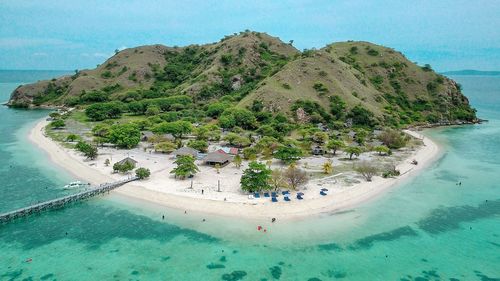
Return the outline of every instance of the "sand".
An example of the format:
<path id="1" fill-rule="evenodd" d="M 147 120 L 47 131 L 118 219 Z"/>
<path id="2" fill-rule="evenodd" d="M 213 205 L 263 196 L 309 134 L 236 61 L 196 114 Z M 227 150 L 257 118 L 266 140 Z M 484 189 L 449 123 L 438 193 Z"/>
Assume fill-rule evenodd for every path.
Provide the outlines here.
<path id="1" fill-rule="evenodd" d="M 245 166 L 238 169 L 231 164 L 223 168 L 217 173 L 214 168 L 199 165 L 200 171 L 192 180 L 177 180 L 169 172 L 174 166 L 172 156 L 164 154 L 149 153 L 148 149 L 119 150 L 108 148 L 99 149 L 99 157 L 93 161 L 88 161 L 76 151 L 65 148 L 44 135 L 44 127 L 49 123 L 42 119 L 29 133 L 29 140 L 45 151 L 55 164 L 65 169 L 77 178 L 95 185 L 120 179 L 127 176 L 112 173 L 112 168 L 104 165 L 105 158 L 114 163 L 128 156 L 139 162 L 138 166 L 149 168 L 152 172 L 151 179 L 130 183 L 116 189 L 114 193 L 141 200 L 145 204 L 152 202 L 161 206 L 202 213 L 243 218 L 269 218 L 292 219 L 345 210 L 377 197 L 406 180 L 414 176 L 440 156 L 439 146 L 429 138 L 413 131 L 404 131 L 412 136 L 422 139 L 424 144 L 407 158 L 397 165 L 402 175 L 396 178 L 374 177 L 371 182 L 363 182 L 348 186 L 343 185 L 334 180 L 335 176 L 320 180 L 311 180 L 305 187 L 303 200 L 296 200 L 292 191 L 292 202 L 284 202 L 281 195 L 278 203 L 272 203 L 269 198 L 251 199 L 239 190 L 239 178 Z M 328 196 L 320 196 L 318 191 L 322 188 L 329 188 Z M 273 168 L 280 168 L 280 163 L 273 163 Z M 410 163 L 413 159 L 419 162 L 417 166 Z M 318 156 L 314 161 L 326 161 Z"/>

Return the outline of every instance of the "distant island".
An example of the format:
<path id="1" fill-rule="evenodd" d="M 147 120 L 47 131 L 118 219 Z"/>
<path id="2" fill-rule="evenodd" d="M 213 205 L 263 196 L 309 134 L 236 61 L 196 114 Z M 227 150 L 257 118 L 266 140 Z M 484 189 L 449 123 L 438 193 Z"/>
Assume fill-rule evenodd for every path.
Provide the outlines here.
<path id="1" fill-rule="evenodd" d="M 443 75 L 462 75 L 481 76 L 498 76 L 500 75 L 500 71 L 490 71 L 470 70 L 459 70 L 457 71 L 450 71 L 442 72 Z"/>
<path id="2" fill-rule="evenodd" d="M 439 152 L 437 145 L 417 132 L 403 129 L 475 123 L 479 121 L 458 83 L 434 71 L 430 65 L 417 66 L 396 50 L 366 42 L 350 41 L 330 44 L 320 49 L 299 51 L 294 46 L 264 33 L 246 31 L 223 38 L 217 43 L 179 47 L 168 47 L 161 45 L 144 46 L 122 50 L 93 70 L 75 70 L 73 74 L 21 86 L 14 90 L 8 103 L 10 107 L 31 108 L 58 108 L 47 119 L 37 124 L 30 134 L 31 140 L 47 151 L 53 160 L 70 171 L 77 177 L 96 184 L 107 182 L 135 173 L 142 181 L 122 187 L 117 192 L 178 208 L 243 216 L 266 216 L 272 213 L 287 216 L 302 215 L 350 206 L 372 197 L 396 183 L 395 178 L 408 177 L 431 161 Z"/>

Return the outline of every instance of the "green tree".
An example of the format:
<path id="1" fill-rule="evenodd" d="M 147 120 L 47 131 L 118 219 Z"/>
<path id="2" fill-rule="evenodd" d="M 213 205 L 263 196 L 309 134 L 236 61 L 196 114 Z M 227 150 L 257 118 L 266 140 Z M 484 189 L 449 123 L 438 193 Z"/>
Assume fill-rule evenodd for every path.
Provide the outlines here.
<path id="1" fill-rule="evenodd" d="M 190 140 L 187 145 L 187 146 L 197 150 L 201 152 L 206 152 L 208 148 L 208 142 L 204 140 Z"/>
<path id="2" fill-rule="evenodd" d="M 405 146 L 408 140 L 408 138 L 400 132 L 399 131 L 390 129 L 391 130 L 386 130 L 381 133 L 378 137 L 381 142 L 389 148 L 393 149 L 397 149 L 401 148 Z"/>
<path id="3" fill-rule="evenodd" d="M 109 134 L 109 141 L 114 144 L 121 148 L 125 148 L 130 149 L 138 145 L 140 141 L 140 131 L 137 125 L 132 123 L 125 124 L 118 124 L 111 126 Z"/>
<path id="4" fill-rule="evenodd" d="M 238 169 L 240 169 L 242 163 L 242 159 L 240 155 L 238 154 L 234 157 L 233 162 Z"/>
<path id="5" fill-rule="evenodd" d="M 324 132 L 315 132 L 312 138 L 315 143 L 322 144 L 326 143 L 328 140 L 328 134 L 327 134 Z"/>
<path id="6" fill-rule="evenodd" d="M 174 163 L 174 164 L 178 165 L 169 173 L 175 174 L 173 175 L 177 178 L 178 176 L 180 179 L 184 179 L 189 176 L 193 175 L 198 172 L 199 172 L 199 170 L 196 164 L 194 163 L 195 159 L 193 156 L 189 155 L 185 155 L 183 156 L 178 156 Z"/>
<path id="7" fill-rule="evenodd" d="M 255 160 L 257 158 L 258 152 L 256 148 L 254 147 L 248 147 L 244 149 L 243 150 L 242 152 L 244 159 L 249 160 Z"/>
<path id="8" fill-rule="evenodd" d="M 163 141 L 156 144 L 155 144 L 154 148 L 156 152 L 165 153 L 170 153 L 174 151 L 177 147 L 177 145 L 172 142 L 168 141 Z"/>
<path id="9" fill-rule="evenodd" d="M 141 167 L 137 169 L 136 169 L 135 173 L 136 175 L 140 180 L 148 178 L 150 175 L 151 174 L 149 169 Z"/>
<path id="10" fill-rule="evenodd" d="M 381 145 L 383 146 L 378 146 L 374 147 L 374 151 L 378 152 L 380 156 L 381 155 L 384 154 L 388 154 L 390 150 L 387 146 Z"/>
<path id="11" fill-rule="evenodd" d="M 352 160 L 352 158 L 354 155 L 358 156 L 360 155 L 362 151 L 360 147 L 352 146 L 347 146 L 344 151 L 349 155 L 349 160 Z"/>
<path id="12" fill-rule="evenodd" d="M 85 113 L 87 117 L 94 121 L 101 121 L 107 119 L 119 118 L 124 108 L 122 102 L 113 101 L 115 102 L 103 103 L 96 103 L 92 104 L 85 109 Z"/>
<path id="13" fill-rule="evenodd" d="M 127 161 L 125 163 L 121 164 L 118 162 L 113 165 L 113 171 L 115 172 L 126 173 L 134 169 L 135 168 L 135 164 L 131 162 Z"/>
<path id="14" fill-rule="evenodd" d="M 153 132 L 158 133 L 163 133 L 163 134 L 167 133 L 171 134 L 177 139 L 181 138 L 186 134 L 191 133 L 193 129 L 191 123 L 187 121 L 175 121 L 173 122 L 163 122 L 157 125 L 153 128 Z"/>
<path id="15" fill-rule="evenodd" d="M 268 190 L 272 187 L 269 185 L 269 181 L 271 174 L 271 170 L 267 168 L 265 164 L 253 161 L 249 163 L 249 167 L 244 171 L 240 181 L 241 186 L 242 190 L 249 192 L 257 192 L 263 190 Z"/>
<path id="16" fill-rule="evenodd" d="M 83 153 L 86 158 L 93 160 L 97 158 L 98 152 L 97 147 L 91 145 L 83 141 L 79 141 L 75 146 L 76 149 L 82 153 Z"/>
<path id="17" fill-rule="evenodd" d="M 54 129 L 59 129 L 65 126 L 65 122 L 63 120 L 59 119 L 57 120 L 55 120 L 50 123 L 50 126 Z"/>
<path id="18" fill-rule="evenodd" d="M 338 140 L 332 139 L 334 140 L 330 140 L 327 144 L 327 147 L 328 149 L 333 150 L 333 155 L 335 155 L 337 150 L 344 148 L 345 146 L 344 142 L 342 140 Z"/>
<path id="19" fill-rule="evenodd" d="M 149 116 L 153 116 L 157 115 L 161 113 L 161 108 L 160 110 L 159 106 L 155 105 L 149 105 L 146 110 L 145 115 Z"/>
<path id="20" fill-rule="evenodd" d="M 74 142 L 79 140 L 80 138 L 81 137 L 75 134 L 70 134 L 66 137 L 66 141 L 69 142 Z"/>
<path id="21" fill-rule="evenodd" d="M 296 161 L 300 160 L 300 159 L 302 155 L 302 150 L 299 148 L 291 146 L 285 145 L 286 146 L 282 146 L 274 153 L 274 157 L 283 161 L 284 163 L 289 164 Z"/>

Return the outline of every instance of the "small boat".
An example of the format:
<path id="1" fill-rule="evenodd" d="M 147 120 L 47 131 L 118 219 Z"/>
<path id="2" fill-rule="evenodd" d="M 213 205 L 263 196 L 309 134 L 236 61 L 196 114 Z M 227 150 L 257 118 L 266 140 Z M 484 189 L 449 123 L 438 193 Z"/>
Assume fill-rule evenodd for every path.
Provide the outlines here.
<path id="1" fill-rule="evenodd" d="M 63 187 L 65 188 L 63 189 L 72 189 L 79 188 L 85 185 L 89 185 L 80 181 L 73 181 L 75 182 L 71 182 Z"/>

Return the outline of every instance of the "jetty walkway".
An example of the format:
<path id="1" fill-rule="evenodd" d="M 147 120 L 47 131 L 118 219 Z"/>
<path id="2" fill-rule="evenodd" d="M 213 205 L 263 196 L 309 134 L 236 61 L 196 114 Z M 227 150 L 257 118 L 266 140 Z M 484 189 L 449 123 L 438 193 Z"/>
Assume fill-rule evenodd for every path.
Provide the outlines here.
<path id="1" fill-rule="evenodd" d="M 90 198 L 103 193 L 108 192 L 116 188 L 125 184 L 133 181 L 138 180 L 138 177 L 131 177 L 126 179 L 110 183 L 102 184 L 96 187 L 92 187 L 81 192 L 66 196 L 43 202 L 39 203 L 6 213 L 0 214 L 0 223 L 6 223 L 18 218 L 27 216 L 45 211 L 54 209 L 61 208 L 71 203 L 73 203 Z"/>

